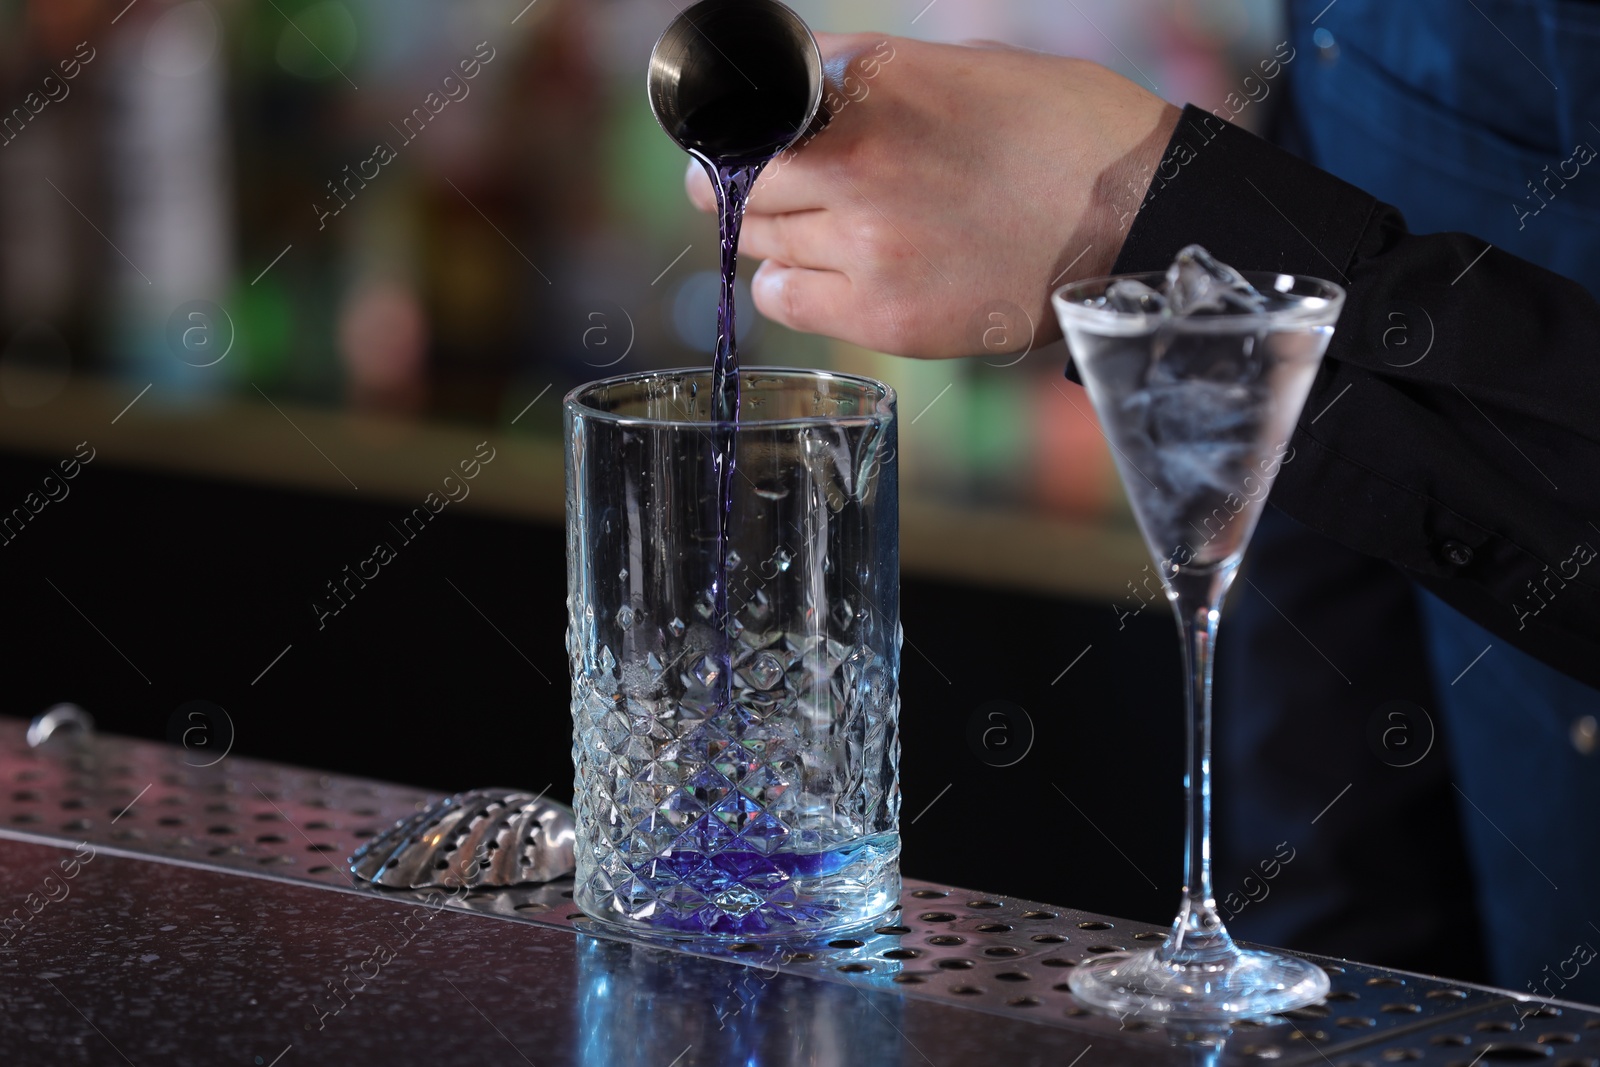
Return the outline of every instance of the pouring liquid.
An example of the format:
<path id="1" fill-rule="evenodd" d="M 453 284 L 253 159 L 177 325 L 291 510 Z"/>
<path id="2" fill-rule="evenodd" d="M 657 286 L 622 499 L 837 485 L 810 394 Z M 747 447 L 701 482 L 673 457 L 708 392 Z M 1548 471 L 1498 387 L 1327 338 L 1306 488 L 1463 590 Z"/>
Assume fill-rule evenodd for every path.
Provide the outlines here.
<path id="1" fill-rule="evenodd" d="M 774 127 L 773 114 L 804 114 L 805 96 L 794 97 L 794 80 L 779 80 L 791 90 L 785 93 L 772 86 L 765 95 L 755 89 L 724 94 L 698 107 L 680 123 L 674 135 L 704 167 L 714 186 L 718 209 L 720 272 L 717 342 L 713 360 L 712 402 L 717 564 L 711 577 L 713 620 L 717 636 L 718 710 L 725 710 L 732 701 L 731 615 L 728 594 L 732 489 L 737 471 L 736 440 L 740 406 L 739 363 L 737 340 L 736 278 L 739 241 L 745 212 L 752 189 L 766 165 L 794 140 L 797 131 L 791 126 Z"/>
<path id="2" fill-rule="evenodd" d="M 854 910 L 869 916 L 885 909 L 898 892 L 898 835 L 889 832 L 844 837 L 813 828 L 783 827 L 770 814 L 738 830 L 738 841 L 726 841 L 733 831 L 708 812 L 659 860 L 636 874 L 665 900 L 676 894 L 698 894 L 717 906 L 681 915 L 673 904 L 652 909 L 652 924 L 699 933 L 748 936 L 830 922 Z M 707 686 L 712 706 L 705 719 L 733 722 L 739 684 L 733 670 L 737 628 L 730 599 L 731 517 L 741 405 L 735 282 L 740 235 L 749 197 L 764 168 L 804 130 L 792 124 L 778 129 L 773 115 L 809 116 L 804 70 L 798 66 L 787 78 L 763 76 L 764 88 L 725 94 L 692 110 L 672 134 L 706 170 L 715 190 L 718 210 L 720 269 L 717 340 L 713 360 L 710 437 L 716 540 L 710 583 L 713 641 L 708 653 L 718 677 Z"/>

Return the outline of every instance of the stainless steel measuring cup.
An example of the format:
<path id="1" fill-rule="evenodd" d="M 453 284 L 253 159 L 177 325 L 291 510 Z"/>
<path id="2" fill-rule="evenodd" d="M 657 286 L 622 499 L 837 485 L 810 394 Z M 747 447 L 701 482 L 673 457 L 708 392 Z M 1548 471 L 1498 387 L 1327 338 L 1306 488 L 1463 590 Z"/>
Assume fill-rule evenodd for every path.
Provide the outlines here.
<path id="1" fill-rule="evenodd" d="M 824 83 L 820 50 L 806 23 L 788 7 L 776 0 L 702 0 L 680 13 L 662 34 L 653 51 L 648 76 L 648 92 L 654 115 L 667 134 L 694 156 L 723 163 L 755 163 L 777 155 L 827 116 L 821 107 Z"/>

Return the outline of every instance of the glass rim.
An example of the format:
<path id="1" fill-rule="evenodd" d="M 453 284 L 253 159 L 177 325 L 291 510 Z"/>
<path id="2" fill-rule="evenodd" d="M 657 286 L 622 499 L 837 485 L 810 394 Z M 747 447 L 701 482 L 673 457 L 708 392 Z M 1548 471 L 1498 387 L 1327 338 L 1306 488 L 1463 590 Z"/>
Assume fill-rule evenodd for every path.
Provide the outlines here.
<path id="1" fill-rule="evenodd" d="M 1332 326 L 1337 320 L 1348 295 L 1344 287 L 1319 277 L 1274 271 L 1240 271 L 1241 275 L 1259 290 L 1286 294 L 1294 288 L 1309 287 L 1322 291 L 1300 294 L 1301 299 L 1291 306 L 1270 311 L 1198 316 L 1173 317 L 1151 312 L 1127 312 L 1086 306 L 1074 294 L 1104 289 L 1118 280 L 1136 280 L 1156 288 L 1167 272 L 1159 271 L 1101 276 L 1069 283 L 1054 290 L 1051 299 L 1064 328 L 1070 320 L 1076 325 L 1101 328 L 1117 335 L 1135 335 L 1153 331 L 1164 323 L 1182 331 L 1198 333 L 1225 333 L 1239 331 L 1246 323 L 1251 330 Z"/>
<path id="2" fill-rule="evenodd" d="M 698 377 L 706 380 L 708 390 L 713 371 L 708 367 L 672 368 L 637 372 L 594 381 L 577 386 L 563 397 L 563 410 L 570 414 L 580 414 L 586 419 L 619 425 L 701 430 L 718 426 L 735 427 L 740 430 L 827 425 L 863 425 L 887 423 L 896 418 L 897 393 L 891 385 L 866 376 L 811 368 L 753 366 L 740 369 L 741 382 L 746 383 L 755 378 L 778 378 L 797 381 L 836 381 L 858 387 L 872 399 L 871 409 L 848 415 L 825 415 L 764 418 L 747 416 L 744 403 L 737 423 L 731 420 L 680 418 L 657 418 L 622 414 L 594 406 L 590 401 L 597 391 L 669 377 Z"/>

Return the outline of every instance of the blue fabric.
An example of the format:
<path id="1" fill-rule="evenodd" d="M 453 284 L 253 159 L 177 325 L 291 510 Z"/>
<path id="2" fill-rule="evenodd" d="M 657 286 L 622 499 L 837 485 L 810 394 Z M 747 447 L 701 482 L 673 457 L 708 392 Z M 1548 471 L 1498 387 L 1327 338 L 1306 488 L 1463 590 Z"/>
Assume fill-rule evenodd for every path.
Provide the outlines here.
<path id="1" fill-rule="evenodd" d="M 1340 0 L 1309 25 L 1321 3 L 1296 4 L 1296 59 L 1289 67 L 1296 109 L 1312 162 L 1402 210 L 1412 232 L 1464 231 L 1600 292 L 1600 160 L 1563 167 L 1580 141 L 1600 151 L 1600 62 L 1600 4 L 1570 0 L 1476 0 L 1477 10 L 1456 0 Z M 1331 61 L 1313 40 L 1317 29 L 1328 30 L 1338 47 Z"/>
<path id="2" fill-rule="evenodd" d="M 1495 981 L 1516 990 L 1565 999 L 1600 1002 L 1600 960 L 1579 966 L 1590 953 L 1574 949 L 1600 947 L 1600 908 L 1594 906 L 1600 859 L 1594 826 L 1600 809 L 1600 780 L 1596 757 L 1581 755 L 1571 743 L 1572 722 L 1600 708 L 1600 694 L 1496 639 L 1433 596 L 1422 591 L 1420 599 L 1454 776 L 1476 882 Z"/>
<path id="3" fill-rule="evenodd" d="M 1310 161 L 1403 210 L 1412 232 L 1462 231 L 1574 279 L 1600 297 L 1600 157 L 1578 165 L 1575 148 L 1600 146 L 1600 4 L 1576 0 L 1355 0 L 1311 0 L 1292 6 L 1296 60 L 1290 65 L 1294 117 Z M 1495 984 L 1540 994 L 1600 1003 L 1600 960 L 1574 970 L 1575 947 L 1600 943 L 1600 755 L 1580 755 L 1570 737 L 1575 719 L 1600 713 L 1600 693 L 1511 648 L 1433 597 L 1418 590 L 1429 658 Z M 1600 548 L 1600 533 L 1573 531 L 1573 537 Z M 1491 650 L 1461 674 L 1486 647 Z"/>

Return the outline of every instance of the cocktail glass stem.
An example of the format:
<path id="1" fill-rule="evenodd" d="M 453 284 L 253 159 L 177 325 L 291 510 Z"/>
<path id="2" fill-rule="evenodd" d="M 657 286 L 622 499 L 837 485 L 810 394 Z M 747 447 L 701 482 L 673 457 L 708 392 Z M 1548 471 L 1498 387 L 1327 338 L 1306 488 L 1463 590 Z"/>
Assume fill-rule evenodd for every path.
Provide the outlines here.
<path id="1" fill-rule="evenodd" d="M 1314 1003 L 1329 991 L 1329 976 L 1312 962 L 1291 955 L 1235 944 L 1217 911 L 1210 855 L 1212 686 L 1215 641 L 1223 602 L 1297 424 L 1343 302 L 1344 290 L 1316 279 L 1269 273 L 1248 278 L 1261 305 L 1188 315 L 1171 307 L 1157 314 L 1128 299 L 1155 286 L 1197 281 L 1193 268 L 1205 258 L 1191 248 L 1169 274 L 1097 279 L 1065 287 L 1053 294 L 1053 304 L 1110 443 L 1136 516 L 1179 621 L 1186 675 L 1187 751 L 1187 817 L 1183 900 L 1170 934 L 1159 948 L 1099 953 L 1072 969 L 1068 984 L 1081 1001 L 1114 1013 L 1138 1012 L 1174 1020 L 1213 1021 L 1285 1012 Z M 1202 560 L 1183 542 L 1191 529 L 1207 537 Z M 1208 268 L 1208 284 L 1222 284 L 1224 271 Z M 1132 280 L 1144 289 L 1113 289 Z"/>
<path id="2" fill-rule="evenodd" d="M 1157 952 L 1158 959 L 1180 966 L 1202 966 L 1227 963 L 1240 955 L 1217 910 L 1212 882 L 1210 841 L 1211 791 L 1212 686 L 1215 643 L 1222 601 L 1237 571 L 1237 562 L 1194 572 L 1168 564 L 1167 588 L 1183 637 L 1183 657 L 1186 676 L 1187 750 L 1186 798 L 1187 817 L 1183 901 L 1170 938 Z"/>
<path id="3" fill-rule="evenodd" d="M 1163 565 L 1165 587 L 1178 617 L 1183 639 L 1188 727 L 1186 794 L 1187 826 L 1183 900 L 1169 937 L 1156 949 L 1102 954 L 1080 964 L 1068 979 L 1074 993 L 1087 1002 L 1117 1013 L 1147 1013 L 1172 1019 L 1209 1020 L 1276 1013 L 1314 1003 L 1328 991 L 1328 975 L 1304 959 L 1236 945 L 1217 910 L 1211 875 L 1210 824 L 1211 690 L 1215 644 L 1222 602 L 1238 568 L 1238 555 L 1214 566 L 1179 566 L 1170 560 Z"/>

